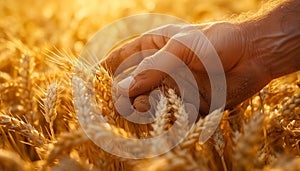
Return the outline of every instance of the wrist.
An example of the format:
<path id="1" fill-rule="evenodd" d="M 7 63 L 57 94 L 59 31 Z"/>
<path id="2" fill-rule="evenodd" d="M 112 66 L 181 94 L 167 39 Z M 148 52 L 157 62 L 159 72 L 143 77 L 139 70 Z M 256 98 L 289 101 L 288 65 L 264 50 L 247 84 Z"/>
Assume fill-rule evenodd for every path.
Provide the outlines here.
<path id="1" fill-rule="evenodd" d="M 262 67 L 266 68 L 267 75 L 273 79 L 277 78 L 284 75 L 300 70 L 300 31 L 299 29 L 300 25 L 299 14 L 289 15 L 285 6 L 283 5 L 277 8 L 264 16 L 257 20 L 247 21 L 240 24 L 244 36 L 249 50 L 247 51 L 250 53 L 250 57 L 257 61 L 258 65 L 262 65 Z"/>
<path id="2" fill-rule="evenodd" d="M 266 59 L 270 59 L 271 55 L 269 51 L 262 48 L 264 47 L 263 43 L 256 41 L 259 40 L 264 35 L 261 29 L 261 25 L 262 24 L 257 21 L 247 21 L 239 24 L 244 42 L 244 53 L 243 57 L 245 61 L 250 61 L 255 63 L 256 65 L 253 72 L 258 72 L 269 81 L 271 81 L 273 78 L 271 71 L 271 68 Z"/>

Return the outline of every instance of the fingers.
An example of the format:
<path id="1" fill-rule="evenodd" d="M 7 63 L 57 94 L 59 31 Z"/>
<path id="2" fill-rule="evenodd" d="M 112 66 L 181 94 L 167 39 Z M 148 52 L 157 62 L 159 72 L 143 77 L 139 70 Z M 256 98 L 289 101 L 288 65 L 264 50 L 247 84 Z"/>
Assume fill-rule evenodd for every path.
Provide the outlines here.
<path id="1" fill-rule="evenodd" d="M 208 47 L 206 42 L 201 34 L 195 37 L 196 31 L 183 33 L 173 30 L 172 37 L 166 44 L 166 39 L 159 35 L 154 35 L 155 31 L 150 35 L 143 36 L 129 43 L 115 51 L 102 63 L 110 67 L 110 71 L 119 73 L 131 66 L 139 64 L 132 74 L 118 83 L 118 90 L 122 95 L 132 97 L 137 97 L 134 103 L 134 107 L 140 109 L 140 111 L 148 110 L 148 107 L 144 107 L 142 106 L 149 103 L 145 100 L 147 96 L 140 96 L 160 86 L 163 80 L 167 77 L 167 73 L 171 73 L 176 68 L 182 64 L 189 67 L 191 69 L 200 70 L 204 68 L 199 60 L 195 56 L 194 51 L 201 52 L 206 52 Z M 150 52 L 151 56 L 144 55 L 141 51 L 153 49 L 158 50 L 153 54 L 154 51 Z M 203 100 L 203 104 L 200 104 L 201 108 L 206 111 L 208 107 L 207 103 Z M 203 56 L 210 56 L 209 50 L 208 52 L 203 54 Z M 124 65 L 120 69 L 118 68 L 120 64 Z M 136 55 L 132 60 L 129 57 Z M 183 93 L 189 93 L 188 89 Z"/>
<path id="2" fill-rule="evenodd" d="M 162 80 L 166 77 L 166 73 L 170 73 L 174 68 L 178 67 L 184 63 L 180 59 L 183 53 L 186 48 L 179 43 L 175 41 L 169 41 L 165 47 L 164 47 L 156 53 L 151 56 L 145 58 L 138 66 L 133 72 L 131 76 L 123 80 L 118 84 L 121 94 L 126 95 L 131 97 L 139 95 L 149 91 L 159 86 Z"/>
<path id="3" fill-rule="evenodd" d="M 179 32 L 185 29 L 184 25 L 170 24 L 150 30 L 138 38 L 132 41 L 113 51 L 105 60 L 101 62 L 101 65 L 111 72 L 115 74 L 119 74 L 125 69 L 138 64 L 146 57 L 152 55 L 160 49 L 165 46 L 169 39 Z M 123 65 L 120 67 L 121 63 Z M 117 68 L 118 72 L 116 73 Z M 133 57 L 129 59 L 129 57 Z"/>
<path id="4" fill-rule="evenodd" d="M 196 86 L 195 79 L 193 83 L 193 81 L 188 79 L 182 70 L 183 69 L 176 69 L 174 72 L 178 73 L 172 77 L 168 76 L 162 80 L 160 87 L 156 88 L 160 90 L 154 90 L 153 90 L 150 95 L 155 91 L 160 91 L 164 93 L 168 92 L 168 89 L 173 89 L 177 95 L 181 97 L 184 102 L 187 103 L 191 104 L 196 108 L 200 107 L 200 113 L 204 115 L 208 113 L 209 107 L 209 100 L 208 102 L 206 98 L 204 98 L 202 94 L 199 94 L 200 89 L 199 91 L 197 84 Z M 136 110 L 141 112 L 145 110 L 150 108 L 149 106 L 149 102 L 145 102 L 145 98 L 147 101 L 148 91 L 147 93 L 136 97 L 134 100 L 133 105 Z M 139 102 L 140 98 L 140 96 L 142 96 L 143 102 Z"/>
<path id="5" fill-rule="evenodd" d="M 152 35 L 148 34 L 140 37 L 128 43 L 114 51 L 103 61 L 102 60 L 101 65 L 111 72 L 115 74 L 119 74 L 120 73 L 124 70 L 130 67 L 138 64 L 142 61 L 144 57 L 149 56 L 153 54 L 165 45 L 167 41 L 165 37 L 157 35 Z M 131 57 L 130 59 L 128 58 Z"/>
<path id="6" fill-rule="evenodd" d="M 133 106 L 134 108 L 135 109 L 140 112 L 148 112 L 146 111 L 150 110 L 151 106 L 150 102 L 149 97 L 148 95 L 141 95 L 135 98 Z"/>
<path id="7" fill-rule="evenodd" d="M 114 104 L 115 111 L 123 116 L 128 116 L 133 112 L 133 108 L 131 107 L 131 103 L 128 97 L 126 97 L 121 95 L 121 97 L 120 95 Z"/>
<path id="8" fill-rule="evenodd" d="M 153 109 L 156 108 L 156 105 L 158 105 L 154 103 L 159 101 L 160 94 L 163 93 L 167 96 L 166 91 L 167 93 L 169 88 L 170 90 L 170 88 L 175 90 L 176 94 L 179 94 L 179 89 L 176 83 L 171 77 L 167 76 L 162 82 L 162 85 L 156 89 L 152 91 L 151 92 L 150 94 L 148 93 L 140 95 L 135 98 L 133 103 L 134 109 L 135 109 L 140 112 L 145 112 L 149 110 L 152 107 Z M 151 105 L 155 105 L 155 106 L 151 106 Z"/>
<path id="9" fill-rule="evenodd" d="M 155 109 L 159 101 L 159 98 L 155 99 L 156 100 L 156 104 L 152 101 L 153 99 L 147 95 L 141 95 L 136 98 L 133 105 L 134 105 L 135 110 L 136 110 L 139 112 L 147 112 L 154 113 L 154 111 L 149 110 L 151 109 Z M 188 120 L 190 125 L 195 123 L 195 122 L 199 116 L 199 112 L 194 104 L 184 101 L 183 102 L 184 108 L 186 112 L 188 115 Z M 208 107 L 206 106 L 203 108 L 207 108 Z M 206 104 L 206 102 L 205 102 L 202 104 Z M 137 116 L 135 117 L 139 117 L 141 116 Z M 207 110 L 209 109 L 205 109 Z M 136 111 L 135 113 L 137 113 Z M 154 105 L 156 106 L 153 106 Z"/>
<path id="10" fill-rule="evenodd" d="M 159 101 L 159 95 L 163 92 L 167 96 L 168 89 L 175 89 L 176 94 L 180 96 L 180 91 L 178 86 L 175 80 L 180 80 L 177 78 L 172 78 L 168 76 L 162 81 L 162 85 L 158 88 L 154 90 L 149 94 L 149 92 L 138 96 L 131 102 L 128 97 L 124 96 L 120 96 L 115 104 L 118 113 L 125 117 L 130 116 L 132 121 L 137 121 L 132 118 L 139 117 L 144 113 L 149 113 L 154 116 L 154 111 Z M 181 76 L 182 72 L 180 70 L 175 72 L 178 73 L 175 77 L 181 77 L 180 83 L 180 87 L 184 89 L 181 93 L 181 97 L 184 103 L 185 110 L 189 116 L 189 123 L 192 124 L 197 119 L 199 113 L 202 115 L 208 114 L 209 106 L 205 99 L 200 95 L 200 97 L 195 95 L 199 91 L 195 85 L 191 84 L 190 80 L 184 79 L 184 75 Z M 138 115 L 132 116 L 133 113 L 138 114 Z M 200 99 L 200 101 L 194 99 Z M 198 106 L 200 106 L 199 110 Z"/>

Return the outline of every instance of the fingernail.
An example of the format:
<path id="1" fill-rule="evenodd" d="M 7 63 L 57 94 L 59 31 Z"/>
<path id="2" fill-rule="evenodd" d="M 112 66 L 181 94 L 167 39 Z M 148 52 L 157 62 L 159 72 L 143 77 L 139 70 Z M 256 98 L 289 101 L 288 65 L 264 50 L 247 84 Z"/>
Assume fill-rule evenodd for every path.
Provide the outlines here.
<path id="1" fill-rule="evenodd" d="M 128 77 L 122 80 L 118 83 L 118 87 L 124 91 L 128 91 L 131 84 L 132 85 L 135 83 L 135 79 L 131 76 Z"/>

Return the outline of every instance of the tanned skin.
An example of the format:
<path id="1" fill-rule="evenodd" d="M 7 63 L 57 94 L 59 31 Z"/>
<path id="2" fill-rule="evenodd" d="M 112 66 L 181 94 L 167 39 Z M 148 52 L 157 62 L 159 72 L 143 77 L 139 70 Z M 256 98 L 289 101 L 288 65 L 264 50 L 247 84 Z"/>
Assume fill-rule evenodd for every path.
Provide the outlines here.
<path id="1" fill-rule="evenodd" d="M 233 107 L 255 94 L 273 79 L 300 70 L 300 1 L 296 0 L 289 0 L 279 4 L 272 10 L 252 19 L 239 22 L 217 22 L 197 25 L 193 25 L 198 29 L 202 31 L 216 50 L 220 58 L 226 75 L 227 95 L 226 108 Z M 197 82 L 200 95 L 200 113 L 206 114 L 209 110 L 211 97 L 209 80 L 205 69 L 197 57 L 190 49 L 174 39 L 156 35 L 146 34 L 128 43 L 111 53 L 107 59 L 101 63 L 114 73 L 120 64 L 130 56 L 140 51 L 151 49 L 155 49 L 172 53 L 181 59 L 191 70 Z M 142 95 L 147 95 L 150 91 L 159 87 L 167 80 L 170 80 L 169 76 L 159 71 L 152 70 L 148 70 L 139 74 L 135 74 L 129 79 L 125 79 L 118 84 L 120 90 L 129 88 L 129 92 L 123 92 L 124 96 L 129 96 L 134 99 Z M 141 70 L 153 65 L 159 65 L 163 67 L 169 67 L 174 73 L 177 70 L 171 66 L 169 62 L 164 63 L 163 56 L 159 53 L 151 55 L 141 55 L 137 61 L 139 65 L 136 70 Z M 178 25 L 170 25 L 159 28 L 163 32 L 174 32 L 182 33 L 182 26 Z M 201 53 L 205 54 L 205 46 L 208 46 L 199 40 L 193 40 L 193 36 L 188 33 L 187 34 L 197 47 Z M 139 104 L 136 108 L 138 111 L 147 108 Z M 170 83 L 172 87 L 176 88 L 176 84 Z M 135 104 L 139 102 L 133 100 Z"/>

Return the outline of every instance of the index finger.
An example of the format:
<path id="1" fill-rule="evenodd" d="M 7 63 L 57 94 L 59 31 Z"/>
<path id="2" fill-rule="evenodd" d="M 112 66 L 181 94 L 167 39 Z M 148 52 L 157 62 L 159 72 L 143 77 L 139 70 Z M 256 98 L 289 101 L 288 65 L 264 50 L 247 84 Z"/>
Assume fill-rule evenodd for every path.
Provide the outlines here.
<path id="1" fill-rule="evenodd" d="M 144 58 L 153 54 L 160 49 L 166 44 L 167 40 L 167 38 L 162 36 L 149 34 L 146 34 L 122 46 L 111 53 L 105 60 L 101 62 L 101 65 L 107 70 L 114 74 L 118 74 L 122 72 L 126 69 L 132 66 L 139 64 L 143 59 Z M 128 58 L 132 56 L 132 58 Z"/>

